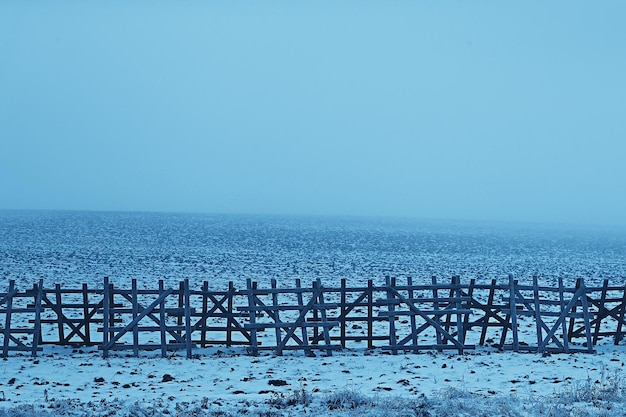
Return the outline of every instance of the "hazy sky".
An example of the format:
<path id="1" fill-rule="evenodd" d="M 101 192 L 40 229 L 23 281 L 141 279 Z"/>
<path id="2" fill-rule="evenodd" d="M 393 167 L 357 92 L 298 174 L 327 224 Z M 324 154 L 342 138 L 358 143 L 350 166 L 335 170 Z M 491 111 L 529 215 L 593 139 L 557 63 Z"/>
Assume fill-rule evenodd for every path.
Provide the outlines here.
<path id="1" fill-rule="evenodd" d="M 0 7 L 0 208 L 127 210 L 366 215 L 626 224 L 626 1 L 613 1 L 168 1 L 2 1 Z"/>

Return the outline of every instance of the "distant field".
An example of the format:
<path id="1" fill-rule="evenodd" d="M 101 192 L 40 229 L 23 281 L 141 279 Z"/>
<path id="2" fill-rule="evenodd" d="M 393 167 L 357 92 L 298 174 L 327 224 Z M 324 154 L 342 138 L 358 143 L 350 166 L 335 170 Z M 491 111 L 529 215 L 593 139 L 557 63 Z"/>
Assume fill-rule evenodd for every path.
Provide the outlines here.
<path id="1" fill-rule="evenodd" d="M 241 288 L 248 277 L 267 285 L 272 278 L 289 285 L 298 277 L 307 282 L 319 278 L 325 283 L 336 283 L 341 277 L 360 285 L 370 279 L 383 284 L 385 276 L 430 281 L 432 275 L 445 280 L 455 274 L 464 279 L 504 279 L 510 274 L 523 281 L 537 274 L 543 283 L 551 285 L 560 277 L 570 281 L 583 276 L 590 286 L 607 277 L 615 284 L 626 279 L 626 229 L 571 227 L 559 225 L 512 224 L 365 218 L 267 216 L 101 212 L 0 211 L 0 277 L 18 280 L 18 285 L 28 286 L 42 277 L 48 286 L 57 283 L 74 285 L 86 282 L 97 286 L 105 275 L 120 284 L 137 277 L 142 284 L 151 286 L 160 278 L 176 283 L 183 278 L 190 278 L 193 287 L 207 279 L 213 288 L 223 288 L 230 279 Z"/>

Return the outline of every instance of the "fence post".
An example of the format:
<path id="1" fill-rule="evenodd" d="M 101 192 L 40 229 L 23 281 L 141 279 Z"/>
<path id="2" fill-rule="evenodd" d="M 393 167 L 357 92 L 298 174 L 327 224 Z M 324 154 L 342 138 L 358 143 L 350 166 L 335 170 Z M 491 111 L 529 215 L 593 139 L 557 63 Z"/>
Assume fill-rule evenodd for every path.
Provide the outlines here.
<path id="1" fill-rule="evenodd" d="M 435 275 L 431 277 L 433 300 L 433 310 L 438 313 L 439 310 L 438 284 L 436 276 Z M 441 347 L 442 343 L 442 339 L 441 334 L 436 328 L 435 330 L 437 349 L 440 353 L 442 351 Z M 435 313 L 433 319 L 438 326 L 441 322 L 439 314 Z"/>
<path id="2" fill-rule="evenodd" d="M 178 303 L 177 307 L 180 311 L 184 311 L 184 283 L 183 281 L 179 281 L 178 290 Z M 183 327 L 184 325 L 184 315 L 177 314 L 177 326 L 179 329 Z M 178 335 L 182 337 L 182 330 L 178 330 L 177 331 Z"/>
<path id="3" fill-rule="evenodd" d="M 298 304 L 302 309 L 304 305 L 303 300 L 303 296 L 301 291 L 299 291 L 301 288 L 301 279 L 297 278 L 295 282 L 298 290 L 297 297 Z M 301 332 L 302 340 L 305 345 L 309 344 L 308 334 L 306 326 L 301 326 Z M 310 348 L 305 348 L 304 351 L 306 356 L 311 357 L 315 356 Z"/>
<path id="4" fill-rule="evenodd" d="M 558 278 L 558 284 L 560 308 L 562 314 L 566 314 L 569 312 L 564 311 L 566 307 L 566 303 L 564 299 L 564 291 L 563 278 Z M 563 335 L 563 347 L 565 353 L 569 353 L 569 338 L 567 332 L 567 325 L 565 317 L 561 324 Z M 578 289 L 579 282 L 577 281 L 576 285 L 576 289 Z M 587 332 L 590 329 L 586 328 Z"/>
<path id="5" fill-rule="evenodd" d="M 346 320 L 346 315 L 347 309 L 346 304 L 347 300 L 346 293 L 346 279 L 342 277 L 341 282 L 341 286 L 340 301 L 341 303 L 339 311 L 339 317 L 341 318 L 339 323 L 340 327 L 340 342 L 343 349 L 347 348 L 346 347 L 346 326 L 348 322 Z"/>
<path id="6" fill-rule="evenodd" d="M 330 335 L 330 328 L 326 325 L 328 322 L 323 290 L 323 286 L 319 277 L 313 284 L 314 289 L 320 289 L 319 295 L 316 302 L 322 305 L 321 312 L 322 322 L 324 325 L 323 329 L 324 337 L 325 342 L 327 347 L 327 355 L 332 356 L 331 340 Z"/>
<path id="7" fill-rule="evenodd" d="M 58 314 L 57 312 L 58 339 L 61 344 L 64 344 L 64 327 L 63 323 L 62 304 L 62 297 L 61 286 L 58 282 L 55 286 L 55 300 L 59 310 Z"/>
<path id="8" fill-rule="evenodd" d="M 472 307 L 473 305 L 474 287 L 475 289 L 476 279 L 472 278 L 469 285 L 467 295 L 469 299 L 467 302 L 466 307 L 469 312 L 464 314 L 463 325 L 463 334 L 461 342 L 463 344 L 465 344 L 466 337 L 468 330 L 472 330 L 469 324 L 470 317 L 473 313 Z M 460 296 L 463 296 L 463 292 L 460 288 Z"/>
<path id="9" fill-rule="evenodd" d="M 107 349 L 109 338 L 110 310 L 110 299 L 111 295 L 110 293 L 109 278 L 104 276 L 103 299 L 103 334 L 102 338 L 103 340 L 102 346 L 103 354 L 103 358 L 108 358 L 108 347 Z"/>
<path id="10" fill-rule="evenodd" d="M 373 315 L 374 317 L 373 306 L 374 301 L 373 300 L 374 295 L 373 280 L 368 278 L 367 291 L 367 307 L 368 311 L 367 324 L 368 349 L 374 349 L 373 336 L 373 324 L 374 322 Z"/>
<path id="11" fill-rule="evenodd" d="M 486 314 L 485 310 L 485 316 L 486 320 L 483 324 L 481 329 L 481 333 L 479 341 L 479 345 L 483 346 L 485 344 L 486 338 L 487 333 L 491 317 L 490 315 Z M 493 302 L 495 295 L 495 288 L 497 284 L 497 280 L 492 278 L 491 283 L 489 290 L 489 293 L 487 301 L 487 308 L 489 309 L 494 308 Z M 507 328 L 505 327 L 503 331 Z"/>
<path id="12" fill-rule="evenodd" d="M 594 351 L 593 347 L 594 345 L 591 334 L 591 321 L 589 311 L 589 306 L 587 298 L 587 288 L 585 285 L 584 280 L 580 277 L 580 286 L 583 290 L 581 297 L 582 301 L 583 312 L 583 316 L 584 324 L 586 329 L 586 333 L 587 353 L 593 353 Z"/>
<path id="13" fill-rule="evenodd" d="M 461 300 L 462 294 L 460 283 L 460 277 L 455 275 L 452 279 L 455 299 L 456 297 L 455 305 L 457 312 L 456 311 L 457 327 L 457 336 L 461 345 L 465 344 L 464 320 L 463 315 L 459 313 L 462 309 L 462 304 Z M 463 350 L 459 349 L 459 354 L 463 354 Z"/>
<path id="14" fill-rule="evenodd" d="M 622 295 L 622 299 L 619 308 L 619 318 L 617 326 L 616 333 L 614 339 L 614 345 L 618 345 L 623 338 L 622 329 L 625 318 L 626 312 L 626 283 L 621 291 L 623 291 Z"/>
<path id="15" fill-rule="evenodd" d="M 415 314 L 410 314 L 410 323 L 412 339 L 412 343 L 415 348 L 412 352 L 416 353 L 418 352 L 417 348 L 418 340 L 416 322 L 416 318 Z M 408 298 L 411 303 L 415 303 L 413 285 L 413 281 L 411 276 L 407 276 L 407 286 L 409 287 L 408 294 Z"/>
<path id="16" fill-rule="evenodd" d="M 272 297 L 272 304 L 274 308 L 273 311 L 274 319 L 277 325 L 274 330 L 275 330 L 275 335 L 277 348 L 276 349 L 276 354 L 280 356 L 282 355 L 281 342 L 281 329 L 278 325 L 280 321 L 278 305 L 277 282 L 275 278 L 271 279 Z"/>
<path id="17" fill-rule="evenodd" d="M 161 353 L 162 358 L 167 358 L 167 348 L 166 325 L 165 298 L 164 297 L 160 302 L 159 309 L 159 317 L 160 325 L 159 327 L 160 331 Z M 159 291 L 159 297 L 163 296 L 164 290 L 164 282 L 161 278 L 158 283 Z"/>
<path id="18" fill-rule="evenodd" d="M 200 345 L 203 349 L 207 344 L 207 324 L 208 316 L 207 318 L 208 306 L 208 281 L 204 280 L 201 288 L 202 292 L 202 309 L 201 313 L 203 318 L 196 326 L 196 330 L 200 323 Z M 230 346 L 230 344 L 227 340 L 227 346 Z"/>
<path id="19" fill-rule="evenodd" d="M 86 341 L 85 341 L 88 345 L 92 344 L 91 338 L 90 325 L 89 299 L 88 287 L 86 283 L 82 283 L 83 313 L 85 321 L 84 326 L 84 331 L 83 333 L 85 337 Z"/>
<path id="20" fill-rule="evenodd" d="M 132 279 L 131 284 L 132 313 L 132 319 L 135 320 L 139 314 L 138 309 L 138 302 L 137 283 L 137 279 Z M 138 330 L 139 326 L 138 322 L 137 325 L 133 327 L 133 353 L 134 357 L 139 357 L 139 334 Z"/>
<path id="21" fill-rule="evenodd" d="M 190 292 L 189 279 L 184 279 L 184 297 L 185 327 L 185 337 L 187 357 L 188 359 L 192 359 L 192 340 L 191 317 Z"/>
<path id="22" fill-rule="evenodd" d="M 542 329 L 541 308 L 539 296 L 539 292 L 538 279 L 535 274 L 533 277 L 534 309 L 535 307 L 535 318 L 536 328 L 537 344 L 538 348 L 542 344 L 543 340 Z"/>
<path id="23" fill-rule="evenodd" d="M 509 275 L 509 288 L 510 296 L 509 305 L 511 317 L 511 323 L 513 338 L 513 350 L 517 353 L 519 350 L 519 342 L 518 335 L 517 318 L 516 295 L 516 288 L 517 282 L 514 280 L 512 275 Z"/>
<path id="24" fill-rule="evenodd" d="M 257 330 L 255 326 L 256 322 L 256 313 L 255 306 L 256 306 L 254 290 L 256 290 L 257 284 L 249 278 L 246 279 L 246 283 L 248 294 L 249 319 L 250 325 L 250 342 L 249 353 L 254 356 L 258 356 L 258 349 Z"/>
<path id="25" fill-rule="evenodd" d="M 395 277 L 390 278 L 388 275 L 386 278 L 386 284 L 388 288 L 387 292 L 387 296 L 389 316 L 389 340 L 391 348 L 392 354 L 396 355 L 398 352 L 396 345 L 396 341 L 395 316 L 394 314 L 395 310 L 395 295 L 391 289 L 396 287 L 396 281 Z"/>
<path id="26" fill-rule="evenodd" d="M 596 345 L 599 339 L 599 335 L 601 328 L 601 323 L 603 318 L 607 315 L 606 311 L 607 311 L 605 304 L 606 302 L 607 290 L 609 283 L 608 279 L 604 279 L 603 284 L 600 301 L 599 302 L 599 306 L 595 322 L 595 326 L 593 338 L 593 344 Z M 587 299 L 586 295 L 584 299 Z"/>
<path id="27" fill-rule="evenodd" d="M 10 280 L 9 284 L 8 293 L 6 300 L 7 303 L 5 319 L 4 335 L 3 344 L 3 357 L 5 360 L 8 356 L 9 341 L 11 334 L 10 332 L 11 328 L 11 321 L 13 298 L 13 294 L 15 287 L 15 280 Z"/>
<path id="28" fill-rule="evenodd" d="M 227 324 L 226 343 L 229 348 L 232 344 L 232 330 L 235 321 L 234 316 L 234 308 L 233 301 L 235 290 L 234 283 L 231 281 L 229 281 L 228 290 L 227 310 L 228 310 Z"/>
<path id="29" fill-rule="evenodd" d="M 38 284 L 36 285 L 35 298 L 35 315 L 33 335 L 32 350 L 32 356 L 37 356 L 37 351 L 38 347 L 41 337 L 41 311 L 42 307 L 43 287 L 43 279 L 40 279 Z"/>

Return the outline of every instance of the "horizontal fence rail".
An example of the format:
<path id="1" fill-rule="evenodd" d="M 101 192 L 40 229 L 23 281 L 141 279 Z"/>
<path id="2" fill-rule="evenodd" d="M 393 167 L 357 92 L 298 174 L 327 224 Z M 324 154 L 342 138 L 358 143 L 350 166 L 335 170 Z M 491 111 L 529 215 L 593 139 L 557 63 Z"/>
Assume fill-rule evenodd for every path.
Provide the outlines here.
<path id="1" fill-rule="evenodd" d="M 458 276 L 442 282 L 433 277 L 430 282 L 417 284 L 410 277 L 402 282 L 394 278 L 387 278 L 384 285 L 374 285 L 372 280 L 361 286 L 350 286 L 344 278 L 337 285 L 327 287 L 319 279 L 305 287 L 298 278 L 292 287 L 279 286 L 275 279 L 265 289 L 249 279 L 244 288 L 236 288 L 232 281 L 224 291 L 213 291 L 205 281 L 200 288 L 191 288 L 188 280 L 181 281 L 176 288 L 167 288 L 161 279 L 156 289 L 139 288 L 135 279 L 129 288 L 118 288 L 106 277 L 101 288 L 90 288 L 85 284 L 80 288 L 45 287 L 42 279 L 30 289 L 20 291 L 11 280 L 6 291 L 0 293 L 0 347 L 3 358 L 7 358 L 10 352 L 28 352 L 34 356 L 46 345 L 98 347 L 106 359 L 112 351 L 126 350 L 138 357 L 141 351 L 159 350 L 164 358 L 171 351 L 184 351 L 192 359 L 194 349 L 215 346 L 244 346 L 252 356 L 268 350 L 280 355 L 287 350 L 296 350 L 313 357 L 319 352 L 329 355 L 343 348 L 379 348 L 390 352 L 451 351 L 461 354 L 480 345 L 519 352 L 553 353 L 592 352 L 602 338 L 611 338 L 615 345 L 623 340 L 626 308 L 626 285 L 613 286 L 606 279 L 600 287 L 587 287 L 581 278 L 573 287 L 566 287 L 561 279 L 556 286 L 542 286 L 535 277 L 530 284 L 521 284 L 511 277 L 503 284 L 494 279 L 490 283 L 462 282 Z"/>

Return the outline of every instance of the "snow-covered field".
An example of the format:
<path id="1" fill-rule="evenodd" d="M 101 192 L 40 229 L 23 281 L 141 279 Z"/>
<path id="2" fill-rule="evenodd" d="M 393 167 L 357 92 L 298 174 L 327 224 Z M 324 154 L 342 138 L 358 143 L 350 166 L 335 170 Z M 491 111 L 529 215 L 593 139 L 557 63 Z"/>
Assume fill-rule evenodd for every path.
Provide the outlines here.
<path id="1" fill-rule="evenodd" d="M 506 279 L 509 273 L 522 280 L 537 274 L 547 283 L 559 277 L 571 280 L 580 277 L 596 281 L 606 277 L 616 282 L 626 280 L 626 228 L 552 226 L 523 224 L 356 218 L 216 215 L 199 214 L 15 211 L 0 211 L 0 278 L 18 280 L 18 286 L 27 287 L 40 278 L 45 278 L 47 286 L 60 283 L 67 287 L 87 282 L 101 284 L 104 275 L 121 284 L 135 278 L 152 285 L 159 277 L 175 282 L 188 277 L 194 286 L 207 279 L 211 288 L 224 288 L 227 281 L 232 280 L 241 288 L 249 277 L 265 286 L 272 277 L 290 286 L 297 277 L 308 283 L 319 277 L 325 283 L 344 278 L 359 284 L 371 279 L 382 284 L 386 275 L 399 277 L 413 276 L 415 280 L 436 276 L 444 280 L 458 274 L 465 281 L 471 279 Z"/>
<path id="2" fill-rule="evenodd" d="M 371 278 L 380 284 L 386 275 L 430 280 L 433 275 L 446 279 L 459 274 L 463 280 L 504 278 L 510 273 L 523 281 L 537 274 L 546 285 L 561 277 L 570 280 L 580 277 L 593 284 L 607 277 L 615 284 L 623 284 L 626 277 L 626 230 L 605 228 L 343 218 L 316 218 L 135 213 L 38 212 L 0 211 L 0 275 L 4 286 L 14 278 L 23 289 L 42 277 L 48 287 L 58 282 L 69 288 L 84 282 L 99 286 L 105 274 L 121 286 L 132 277 L 151 287 L 159 277 L 173 284 L 186 277 L 196 286 L 206 279 L 212 288 L 223 289 L 229 279 L 241 287 L 247 277 L 266 285 L 272 277 L 288 285 L 297 277 L 306 282 L 319 278 L 328 283 L 343 277 L 358 285 Z M 595 355 L 583 354 L 545 356 L 504 352 L 485 347 L 462 356 L 437 353 L 388 355 L 378 350 L 355 349 L 309 358 L 300 352 L 252 357 L 239 350 L 218 347 L 194 350 L 196 359 L 185 360 L 183 352 L 162 360 L 157 353 L 142 352 L 138 359 L 118 353 L 105 360 L 98 351 L 85 348 L 68 349 L 46 346 L 37 358 L 15 354 L 0 364 L 0 414 L 26 415 L 44 412 L 69 415 L 302 415 L 554 415 L 624 415 L 624 346 L 605 341 Z"/>
<path id="3" fill-rule="evenodd" d="M 431 415 L 514 415 L 593 415 L 624 415 L 624 347 L 601 347 L 599 354 L 563 354 L 547 356 L 480 350 L 462 356 L 432 353 L 389 355 L 376 351 L 344 351 L 331 356 L 306 357 L 296 353 L 277 356 L 250 357 L 236 350 L 214 348 L 200 351 L 195 359 L 188 360 L 176 355 L 164 359 L 146 352 L 138 359 L 120 355 L 104 360 L 97 351 L 78 349 L 59 352 L 59 348 L 47 348 L 39 357 L 13 356 L 0 366 L 0 407 L 19 411 L 62 412 L 71 415 L 183 415 L 185 410 L 191 415 L 279 415 L 324 414 L 420 415 L 410 407 L 426 403 Z M 453 407 L 465 409 L 467 414 L 453 412 Z"/>

